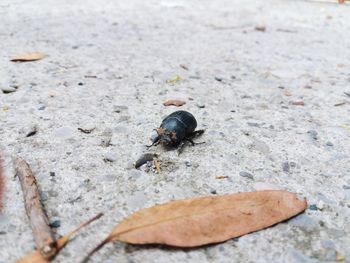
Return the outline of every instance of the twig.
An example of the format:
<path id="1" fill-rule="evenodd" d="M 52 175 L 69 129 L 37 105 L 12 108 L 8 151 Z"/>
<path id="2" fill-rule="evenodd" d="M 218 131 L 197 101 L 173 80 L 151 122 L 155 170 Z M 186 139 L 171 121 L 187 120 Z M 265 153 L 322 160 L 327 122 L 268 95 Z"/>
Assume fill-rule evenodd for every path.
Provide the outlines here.
<path id="1" fill-rule="evenodd" d="M 16 158 L 15 162 L 15 166 L 16 174 L 19 178 L 21 185 L 23 193 L 26 212 L 29 219 L 32 230 L 37 247 L 41 248 L 47 246 L 55 241 L 51 229 L 49 225 L 49 221 L 42 204 L 40 200 L 37 184 L 36 180 L 29 166 L 26 161 L 20 158 Z"/>
<path id="2" fill-rule="evenodd" d="M 99 218 L 104 214 L 100 213 L 99 214 L 89 220 L 81 225 L 77 228 L 68 234 L 62 237 L 56 241 L 32 252 L 23 258 L 15 262 L 18 263 L 47 263 L 51 261 L 56 255 L 68 242 L 72 240 L 77 233 L 79 231 L 84 227 L 88 225 Z M 55 249 L 51 249 L 56 252 L 47 254 L 47 248 L 51 248 L 51 247 Z"/>

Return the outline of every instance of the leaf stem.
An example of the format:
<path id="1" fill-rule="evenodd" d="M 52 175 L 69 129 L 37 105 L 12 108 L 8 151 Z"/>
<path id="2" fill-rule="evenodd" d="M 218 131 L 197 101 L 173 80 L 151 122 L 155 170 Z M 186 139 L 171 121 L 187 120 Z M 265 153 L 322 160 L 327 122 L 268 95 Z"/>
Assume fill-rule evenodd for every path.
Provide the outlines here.
<path id="1" fill-rule="evenodd" d="M 90 252 L 89 253 L 81 262 L 82 263 L 87 263 L 92 255 L 103 247 L 103 246 L 111 241 L 110 238 L 110 236 L 109 236 L 98 245 Z"/>

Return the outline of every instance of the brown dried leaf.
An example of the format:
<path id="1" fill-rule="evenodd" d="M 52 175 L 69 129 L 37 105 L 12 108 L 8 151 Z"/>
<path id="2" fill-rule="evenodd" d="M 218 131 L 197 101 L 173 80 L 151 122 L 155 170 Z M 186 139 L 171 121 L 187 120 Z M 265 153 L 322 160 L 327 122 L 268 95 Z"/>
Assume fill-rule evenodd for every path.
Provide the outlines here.
<path id="1" fill-rule="evenodd" d="M 104 214 L 100 213 L 86 222 L 81 225 L 77 228 L 68 234 L 53 242 L 47 245 L 32 252 L 23 258 L 15 262 L 18 263 L 46 263 L 50 262 L 67 243 L 72 240 L 72 239 L 78 232 L 82 228 L 86 226 L 99 218 Z M 46 251 L 48 252 L 50 253 L 46 253 Z"/>
<path id="2" fill-rule="evenodd" d="M 91 252 L 85 260 L 105 244 L 112 241 L 120 241 L 133 244 L 163 244 L 178 247 L 194 247 L 212 243 L 218 243 L 256 231 L 263 229 L 290 218 L 300 213 L 306 209 L 307 205 L 306 200 L 299 200 L 295 194 L 284 191 L 277 191 L 271 190 L 220 196 L 213 196 L 175 201 L 145 209 L 139 211 L 124 220 L 114 228 L 111 234 L 95 249 Z"/>
<path id="3" fill-rule="evenodd" d="M 179 107 L 187 103 L 185 101 L 177 100 L 168 100 L 164 102 L 163 103 L 164 106 L 169 106 L 173 105 L 174 106 Z"/>
<path id="4" fill-rule="evenodd" d="M 37 52 L 32 52 L 34 53 L 29 53 L 18 56 L 10 60 L 13 62 L 28 62 L 40 60 L 46 57 L 47 55 L 43 53 Z"/>

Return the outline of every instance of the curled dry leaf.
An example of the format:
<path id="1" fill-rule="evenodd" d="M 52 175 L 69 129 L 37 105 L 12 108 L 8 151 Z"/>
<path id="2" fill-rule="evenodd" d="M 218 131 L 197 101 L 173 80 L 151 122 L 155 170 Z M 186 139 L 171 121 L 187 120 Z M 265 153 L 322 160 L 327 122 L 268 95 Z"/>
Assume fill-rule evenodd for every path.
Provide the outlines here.
<path id="1" fill-rule="evenodd" d="M 162 105 L 166 106 L 170 106 L 172 105 L 177 107 L 184 106 L 182 105 L 186 104 L 186 102 L 181 100 L 168 100 L 162 103 L 164 104 Z"/>
<path id="2" fill-rule="evenodd" d="M 290 218 L 300 213 L 306 209 L 307 205 L 306 200 L 299 200 L 295 194 L 285 191 L 278 191 L 270 190 L 221 196 L 197 198 L 170 202 L 168 203 L 141 210 L 127 218 L 115 227 L 110 235 L 87 256 L 83 262 L 86 262 L 89 257 L 106 243 L 114 241 L 120 241 L 132 244 L 163 244 L 178 247 L 194 247 L 208 244 L 221 242 L 266 228 L 280 222 Z"/>
<path id="3" fill-rule="evenodd" d="M 13 62 L 28 62 L 40 60 L 46 57 L 47 55 L 43 53 L 37 52 L 32 52 L 34 53 L 29 53 L 18 56 L 10 60 Z"/>
<path id="4" fill-rule="evenodd" d="M 100 213 L 86 222 L 81 225 L 77 228 L 68 234 L 55 241 L 48 244 L 32 252 L 23 258 L 15 262 L 17 263 L 46 263 L 50 262 L 65 245 L 77 234 L 80 229 L 88 225 L 99 218 L 104 214 Z"/>

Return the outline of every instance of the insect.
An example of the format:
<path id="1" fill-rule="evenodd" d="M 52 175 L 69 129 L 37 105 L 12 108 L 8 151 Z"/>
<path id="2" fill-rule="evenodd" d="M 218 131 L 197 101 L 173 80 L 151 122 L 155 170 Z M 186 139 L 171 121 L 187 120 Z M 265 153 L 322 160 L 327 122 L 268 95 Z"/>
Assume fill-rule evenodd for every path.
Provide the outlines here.
<path id="1" fill-rule="evenodd" d="M 204 130 L 199 130 L 195 131 L 197 126 L 197 122 L 193 115 L 189 112 L 180 110 L 181 111 L 176 111 L 167 116 L 162 122 L 160 126 L 157 130 L 157 136 L 153 139 L 152 144 L 147 147 L 151 147 L 160 143 L 167 146 L 174 147 L 180 147 L 180 151 L 186 142 L 190 142 L 192 145 L 201 144 L 193 142 L 193 138 L 200 135 L 204 133 Z"/>

